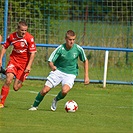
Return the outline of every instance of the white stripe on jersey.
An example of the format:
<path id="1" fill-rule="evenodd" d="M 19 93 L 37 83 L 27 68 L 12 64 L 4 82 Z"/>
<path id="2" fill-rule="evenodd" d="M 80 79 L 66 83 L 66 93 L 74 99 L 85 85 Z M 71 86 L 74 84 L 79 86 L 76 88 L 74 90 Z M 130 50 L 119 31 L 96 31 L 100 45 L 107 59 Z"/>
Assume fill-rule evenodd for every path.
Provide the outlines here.
<path id="1" fill-rule="evenodd" d="M 59 46 L 53 51 L 48 60 L 48 61 L 52 61 L 53 57 L 54 58 L 56 51 L 62 47 L 62 45 Z"/>
<path id="2" fill-rule="evenodd" d="M 28 47 L 27 41 L 25 39 L 21 39 L 19 40 L 14 41 L 10 44 L 12 45 L 17 42 L 24 42 Z"/>
<path id="3" fill-rule="evenodd" d="M 84 51 L 82 47 L 77 44 L 77 46 L 82 52 L 85 59 L 86 60 L 87 59 Z"/>

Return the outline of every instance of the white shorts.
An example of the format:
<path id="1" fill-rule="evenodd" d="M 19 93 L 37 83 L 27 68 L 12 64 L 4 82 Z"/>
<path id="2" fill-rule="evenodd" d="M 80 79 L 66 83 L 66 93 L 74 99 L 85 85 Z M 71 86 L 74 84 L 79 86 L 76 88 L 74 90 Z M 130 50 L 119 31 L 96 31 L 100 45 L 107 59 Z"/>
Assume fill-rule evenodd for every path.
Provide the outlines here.
<path id="1" fill-rule="evenodd" d="M 54 87 L 61 83 L 62 83 L 62 87 L 65 83 L 66 84 L 71 88 L 73 87 L 75 78 L 76 78 L 76 76 L 72 74 L 67 74 L 58 70 L 54 70 L 56 71 L 51 71 L 48 77 L 47 76 L 47 80 L 51 82 L 53 86 Z"/>

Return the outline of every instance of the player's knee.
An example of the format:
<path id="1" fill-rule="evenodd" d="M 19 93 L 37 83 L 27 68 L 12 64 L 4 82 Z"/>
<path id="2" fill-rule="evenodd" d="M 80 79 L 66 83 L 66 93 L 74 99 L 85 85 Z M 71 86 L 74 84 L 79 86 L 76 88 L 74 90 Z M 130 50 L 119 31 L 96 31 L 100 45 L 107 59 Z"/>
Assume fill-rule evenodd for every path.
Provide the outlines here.
<path id="1" fill-rule="evenodd" d="M 66 90 L 62 90 L 62 94 L 63 96 L 68 95 L 66 94 L 70 91 Z"/>
<path id="2" fill-rule="evenodd" d="M 47 86 L 46 86 L 41 90 L 40 94 L 41 92 L 41 96 L 42 94 L 43 96 L 47 94 L 50 90 L 51 89 Z"/>
<path id="3" fill-rule="evenodd" d="M 43 88 L 41 92 L 42 92 L 43 95 L 47 94 L 49 92 L 49 88 L 48 90 L 45 86 L 45 88 Z"/>
<path id="4" fill-rule="evenodd" d="M 5 84 L 6 86 L 10 86 L 10 85 L 12 81 L 10 80 L 6 80 Z"/>
<path id="5" fill-rule="evenodd" d="M 68 95 L 66 94 L 70 91 L 70 87 L 68 85 L 64 85 L 62 89 L 62 95 Z"/>

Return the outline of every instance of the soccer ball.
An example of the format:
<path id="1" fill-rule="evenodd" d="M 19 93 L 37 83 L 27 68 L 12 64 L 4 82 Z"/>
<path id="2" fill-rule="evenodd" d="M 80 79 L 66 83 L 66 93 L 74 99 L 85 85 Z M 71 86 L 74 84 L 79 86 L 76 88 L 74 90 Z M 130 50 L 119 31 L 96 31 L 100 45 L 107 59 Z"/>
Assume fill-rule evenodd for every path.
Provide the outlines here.
<path id="1" fill-rule="evenodd" d="M 65 107 L 64 107 L 67 112 L 76 112 L 74 111 L 78 110 L 78 106 L 76 102 L 74 100 L 70 100 L 65 103 Z"/>

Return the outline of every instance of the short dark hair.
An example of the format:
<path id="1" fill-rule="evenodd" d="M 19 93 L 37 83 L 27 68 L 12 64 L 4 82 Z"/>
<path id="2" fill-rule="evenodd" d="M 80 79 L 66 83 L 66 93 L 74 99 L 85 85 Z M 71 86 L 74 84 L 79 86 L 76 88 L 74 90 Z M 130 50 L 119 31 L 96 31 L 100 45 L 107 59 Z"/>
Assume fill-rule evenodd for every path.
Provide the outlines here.
<path id="1" fill-rule="evenodd" d="M 22 20 L 18 22 L 18 28 L 20 28 L 20 26 L 28 26 L 25 20 Z"/>
<path id="2" fill-rule="evenodd" d="M 76 36 L 75 32 L 71 30 L 68 30 L 66 33 L 66 37 L 65 35 L 66 39 L 68 36 Z"/>

